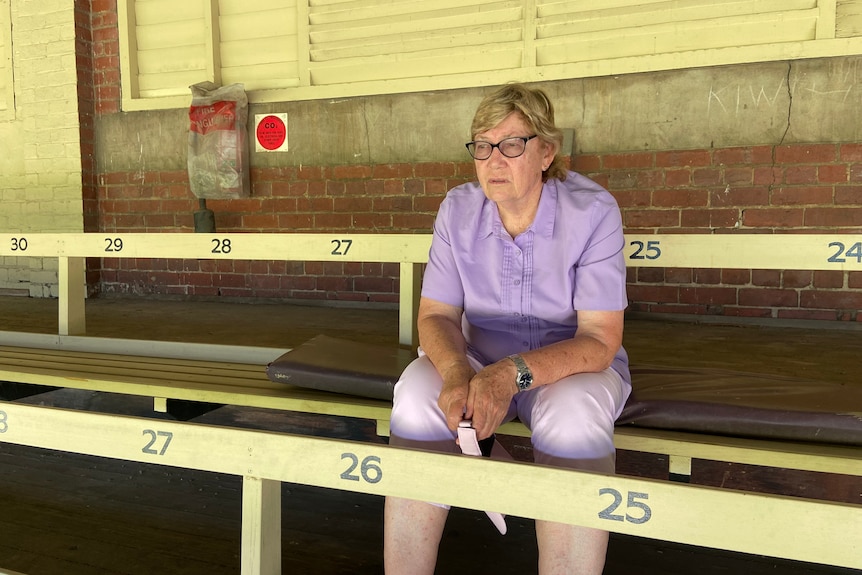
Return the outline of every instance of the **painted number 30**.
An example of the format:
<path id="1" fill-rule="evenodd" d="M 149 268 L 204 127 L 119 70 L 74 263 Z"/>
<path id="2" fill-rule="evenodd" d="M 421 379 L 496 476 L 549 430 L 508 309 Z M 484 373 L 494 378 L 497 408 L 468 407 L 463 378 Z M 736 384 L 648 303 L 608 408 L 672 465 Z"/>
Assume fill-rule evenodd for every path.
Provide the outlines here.
<path id="1" fill-rule="evenodd" d="M 598 514 L 599 518 L 609 520 L 622 522 L 625 521 L 636 524 L 643 524 L 651 520 L 652 512 L 650 508 L 646 503 L 642 501 L 648 499 L 648 494 L 636 492 L 628 492 L 626 511 L 636 510 L 634 515 L 627 512 L 625 515 L 615 513 L 621 505 L 623 501 L 623 495 L 617 490 L 610 488 L 604 488 L 599 490 L 599 496 L 610 495 L 614 498 L 614 502 Z"/>

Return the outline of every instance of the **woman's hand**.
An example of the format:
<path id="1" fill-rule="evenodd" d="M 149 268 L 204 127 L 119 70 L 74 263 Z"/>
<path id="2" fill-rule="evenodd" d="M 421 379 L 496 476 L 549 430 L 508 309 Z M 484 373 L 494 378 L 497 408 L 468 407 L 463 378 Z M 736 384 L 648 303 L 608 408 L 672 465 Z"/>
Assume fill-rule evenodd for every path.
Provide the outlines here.
<path id="1" fill-rule="evenodd" d="M 471 420 L 479 440 L 490 437 L 502 423 L 507 413 L 513 397 L 518 391 L 516 380 L 517 369 L 512 361 L 505 359 L 488 366 L 483 369 L 470 380 L 466 404 L 466 418 Z"/>
<path id="2" fill-rule="evenodd" d="M 443 412 L 446 418 L 449 429 L 455 431 L 462 420 L 467 406 L 468 392 L 471 380 L 476 373 L 465 360 L 463 365 L 454 367 L 441 374 L 443 379 L 443 385 L 438 400 L 438 406 Z"/>

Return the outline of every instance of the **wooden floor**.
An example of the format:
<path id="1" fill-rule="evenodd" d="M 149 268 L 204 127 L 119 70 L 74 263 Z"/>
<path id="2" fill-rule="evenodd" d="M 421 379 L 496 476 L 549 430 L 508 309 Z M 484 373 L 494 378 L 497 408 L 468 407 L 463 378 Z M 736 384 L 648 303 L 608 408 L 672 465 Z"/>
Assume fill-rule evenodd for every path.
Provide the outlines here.
<path id="1" fill-rule="evenodd" d="M 104 459 L 0 444 L 0 568 L 32 575 L 126 574 L 131 575 L 214 575 L 239 573 L 240 479 L 233 476 Z M 384 341 L 394 337 L 397 321 L 394 312 L 223 304 L 97 300 L 90 302 L 88 313 L 90 334 L 148 339 L 172 339 L 289 347 L 322 332 L 332 335 L 363 334 L 364 339 Z M 862 330 L 837 331 L 674 324 L 641 321 L 628 323 L 626 344 L 634 361 L 649 356 L 651 364 L 682 365 L 693 361 L 787 373 L 815 373 L 824 378 L 846 379 L 857 371 Z M 283 488 L 283 573 L 305 574 L 382 574 L 382 501 L 380 497 L 286 484 Z M 860 573 L 853 571 L 613 535 L 605 574 L 681 575 L 760 574 L 813 575 Z M 536 555 L 533 521 L 509 517 L 509 534 L 500 537 L 481 512 L 457 509 L 451 513 L 441 550 L 438 573 L 535 573 Z M 856 478 L 695 461 L 692 482 L 697 483 L 862 504 L 862 482 Z M 381 441 L 368 421 L 225 407 L 196 418 L 196 422 L 309 434 L 360 441 Z M 156 418 L 147 399 L 58 389 L 20 401 Z M 55 331 L 56 321 L 51 302 L 0 297 L 0 330 Z M 663 457 L 620 452 L 619 473 L 662 477 Z M 507 445 L 517 458 L 530 458 L 529 445 L 509 438 Z"/>

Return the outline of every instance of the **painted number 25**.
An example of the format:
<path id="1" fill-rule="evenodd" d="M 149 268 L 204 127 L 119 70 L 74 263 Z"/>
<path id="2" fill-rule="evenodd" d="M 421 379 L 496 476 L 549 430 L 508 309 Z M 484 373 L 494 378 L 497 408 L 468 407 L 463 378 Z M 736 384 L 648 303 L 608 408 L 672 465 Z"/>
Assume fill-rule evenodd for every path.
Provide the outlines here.
<path id="1" fill-rule="evenodd" d="M 609 520 L 622 522 L 625 521 L 636 524 L 643 524 L 647 522 L 651 519 L 652 513 L 651 509 L 647 504 L 642 501 L 648 499 L 648 494 L 636 492 L 628 492 L 626 511 L 637 510 L 635 515 L 631 515 L 628 511 L 625 515 L 614 513 L 621 505 L 623 501 L 623 495 L 617 490 L 610 488 L 604 488 L 599 490 L 599 496 L 610 495 L 614 498 L 614 502 L 598 514 L 599 518 Z"/>
<path id="2" fill-rule="evenodd" d="M 649 241 L 645 242 L 636 240 L 629 243 L 637 249 L 629 256 L 629 259 L 636 260 L 656 260 L 661 256 L 660 241 Z"/>

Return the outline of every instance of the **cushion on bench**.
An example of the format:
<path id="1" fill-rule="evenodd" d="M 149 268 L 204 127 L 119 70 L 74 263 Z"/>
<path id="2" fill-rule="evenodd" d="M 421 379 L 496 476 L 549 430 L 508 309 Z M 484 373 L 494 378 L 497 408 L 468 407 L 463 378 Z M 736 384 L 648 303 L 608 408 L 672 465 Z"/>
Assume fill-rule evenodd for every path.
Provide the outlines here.
<path id="1" fill-rule="evenodd" d="M 641 366 L 632 367 L 633 392 L 617 424 L 649 428 L 775 440 L 817 442 L 862 446 L 862 384 L 839 383 L 712 369 Z"/>
<path id="2" fill-rule="evenodd" d="M 762 439 L 815 442 L 862 446 L 862 385 L 837 383 L 713 369 L 656 367 L 640 365 L 632 367 L 633 393 L 616 425 Z M 338 393 L 391 400 L 393 387 L 404 368 L 415 356 L 411 351 L 398 347 L 363 343 L 320 335 L 284 354 L 268 366 L 267 375 L 273 381 Z"/>
<path id="3" fill-rule="evenodd" d="M 318 335 L 274 360 L 267 367 L 267 375 L 272 381 L 321 390 L 376 399 L 392 400 L 394 386 L 402 372 L 416 356 L 412 351 L 394 345 L 388 346 L 364 343 L 322 335 Z"/>

